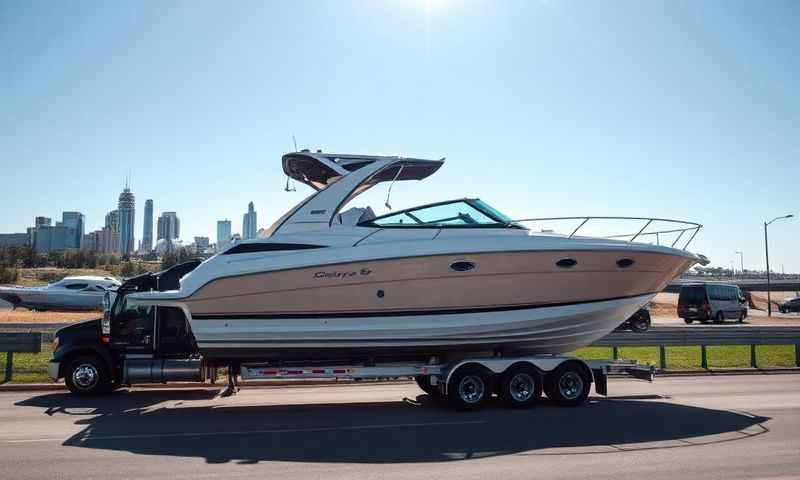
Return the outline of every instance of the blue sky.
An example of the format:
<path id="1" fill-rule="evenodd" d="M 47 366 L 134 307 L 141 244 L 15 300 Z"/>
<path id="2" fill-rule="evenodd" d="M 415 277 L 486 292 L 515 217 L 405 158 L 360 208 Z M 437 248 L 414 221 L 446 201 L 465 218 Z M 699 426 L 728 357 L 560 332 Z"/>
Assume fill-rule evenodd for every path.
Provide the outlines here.
<path id="1" fill-rule="evenodd" d="M 137 242 L 141 235 L 144 199 L 154 198 L 155 212 L 178 211 L 183 236 L 214 235 L 216 219 L 230 218 L 237 233 L 248 202 L 254 200 L 262 228 L 308 194 L 304 186 L 285 194 L 279 156 L 292 149 L 291 136 L 295 133 L 299 146 L 343 153 L 399 154 L 448 159 L 445 168 L 425 182 L 398 184 L 391 195 L 394 208 L 447 198 L 478 196 L 514 217 L 585 215 L 655 216 L 693 220 L 706 225 L 691 248 L 710 257 L 713 264 L 729 267 L 737 249 L 744 252 L 745 268 L 763 268 L 763 220 L 787 213 L 800 213 L 800 92 L 800 3 L 789 1 L 628 1 L 606 2 L 545 1 L 235 2 L 57 2 L 0 0 L 0 232 L 24 231 L 36 215 L 59 217 L 62 210 L 82 210 L 90 229 L 101 228 L 105 213 L 113 208 L 128 170 L 137 200 Z M 800 219 L 770 226 L 771 264 L 775 270 L 800 271 Z M 384 185 L 355 201 L 383 211 Z"/>

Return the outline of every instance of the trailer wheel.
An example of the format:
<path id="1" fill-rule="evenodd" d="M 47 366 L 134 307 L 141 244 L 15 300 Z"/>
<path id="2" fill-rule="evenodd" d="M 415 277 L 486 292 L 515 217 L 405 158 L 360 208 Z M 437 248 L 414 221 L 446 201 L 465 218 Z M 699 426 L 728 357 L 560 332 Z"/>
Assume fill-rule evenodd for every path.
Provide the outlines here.
<path id="1" fill-rule="evenodd" d="M 521 364 L 510 367 L 503 375 L 500 384 L 500 396 L 507 406 L 516 409 L 523 409 L 531 407 L 537 402 L 541 395 L 542 391 L 542 386 L 541 375 L 533 366 L 526 364 Z"/>
<path id="2" fill-rule="evenodd" d="M 430 375 L 419 375 L 414 377 L 416 383 L 421 390 L 429 395 L 433 397 L 441 397 L 441 393 L 437 386 L 432 385 Z"/>
<path id="3" fill-rule="evenodd" d="M 455 408 L 461 410 L 477 410 L 483 407 L 492 394 L 491 376 L 486 370 L 479 367 L 469 366 L 463 366 L 453 373 L 448 384 L 448 389 L 447 398 L 450 404 Z"/>
<path id="4" fill-rule="evenodd" d="M 73 394 L 86 396 L 103 394 L 112 392 L 112 385 L 111 378 L 106 365 L 104 361 L 96 356 L 80 356 L 72 360 L 68 363 L 65 375 L 65 382 L 67 387 Z"/>
<path id="5" fill-rule="evenodd" d="M 549 398 L 561 406 L 575 406 L 583 404 L 586 400 L 590 392 L 592 380 L 591 374 L 583 364 L 575 361 L 569 361 L 562 364 L 554 370 L 546 375 L 546 391 Z"/>

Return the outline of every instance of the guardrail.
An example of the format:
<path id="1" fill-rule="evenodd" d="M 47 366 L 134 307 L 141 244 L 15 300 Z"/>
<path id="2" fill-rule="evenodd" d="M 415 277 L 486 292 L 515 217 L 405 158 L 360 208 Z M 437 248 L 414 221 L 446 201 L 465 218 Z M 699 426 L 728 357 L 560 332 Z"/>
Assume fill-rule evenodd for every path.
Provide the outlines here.
<path id="1" fill-rule="evenodd" d="M 0 352 L 6 352 L 6 359 L 4 383 L 12 381 L 13 367 L 13 353 L 39 353 L 41 350 L 42 334 L 38 332 L 21 333 L 17 332 L 8 332 L 6 333 L 0 333 Z"/>
<path id="2" fill-rule="evenodd" d="M 757 368 L 757 345 L 795 345 L 795 365 L 800 368 L 800 327 L 751 327 L 699 326 L 697 327 L 657 327 L 642 333 L 622 332 L 614 332 L 593 343 L 592 346 L 612 347 L 614 359 L 619 359 L 619 347 L 659 347 L 659 368 L 663 370 L 667 367 L 666 354 L 666 347 L 687 346 L 701 346 L 701 368 L 708 369 L 707 346 L 728 346 L 733 345 L 750 346 L 750 367 Z"/>

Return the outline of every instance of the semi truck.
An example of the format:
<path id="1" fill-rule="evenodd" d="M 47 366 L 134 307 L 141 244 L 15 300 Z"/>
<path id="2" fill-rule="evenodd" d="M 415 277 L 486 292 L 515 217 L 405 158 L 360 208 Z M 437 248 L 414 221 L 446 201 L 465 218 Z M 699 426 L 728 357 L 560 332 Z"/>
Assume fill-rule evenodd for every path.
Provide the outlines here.
<path id="1" fill-rule="evenodd" d="M 423 391 L 458 409 L 475 410 L 485 405 L 493 396 L 498 396 L 509 408 L 528 408 L 536 404 L 543 393 L 558 405 L 576 406 L 586 402 L 593 384 L 597 394 L 607 395 L 607 376 L 617 374 L 653 381 L 654 367 L 621 361 L 587 361 L 564 355 L 506 356 L 490 352 L 486 356 L 394 358 L 345 357 L 336 360 L 308 358 L 288 360 L 209 357 L 197 346 L 184 312 L 180 308 L 131 306 L 122 300 L 130 293 L 153 290 L 162 291 L 179 289 L 179 279 L 201 263 L 196 259 L 156 273 L 148 273 L 128 279 L 114 291 L 106 292 L 103 318 L 70 325 L 59 330 L 54 335 L 53 356 L 49 363 L 48 374 L 55 380 L 63 378 L 69 390 L 76 395 L 108 394 L 119 388 L 140 384 L 167 384 L 173 382 L 214 382 L 220 368 L 227 371 L 227 383 L 220 395 L 232 395 L 238 390 L 238 380 L 293 379 L 355 379 L 413 378 Z"/>

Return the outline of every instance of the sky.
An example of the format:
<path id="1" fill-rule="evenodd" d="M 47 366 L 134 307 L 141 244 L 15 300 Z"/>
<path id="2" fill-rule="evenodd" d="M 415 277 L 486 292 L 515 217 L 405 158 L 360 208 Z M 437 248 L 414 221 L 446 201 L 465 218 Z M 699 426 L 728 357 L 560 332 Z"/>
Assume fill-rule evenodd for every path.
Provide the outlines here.
<path id="1" fill-rule="evenodd" d="M 279 157 L 297 146 L 330 152 L 399 155 L 447 159 L 444 168 L 423 182 L 401 182 L 393 187 L 391 204 L 396 209 L 449 198 L 479 197 L 514 218 L 586 215 L 651 216 L 695 221 L 705 225 L 689 249 L 707 255 L 715 266 L 729 267 L 742 250 L 745 269 L 764 269 L 764 221 L 785 214 L 800 214 L 800 1 L 458 1 L 454 0 L 255 2 L 156 1 L 118 2 L 0 1 L 0 232 L 24 232 L 38 214 L 59 219 L 62 211 L 77 210 L 86 214 L 87 231 L 102 228 L 105 213 L 114 208 L 127 174 L 136 198 L 136 242 L 142 237 L 144 199 L 153 198 L 155 212 L 176 211 L 181 220 L 181 237 L 215 236 L 217 219 L 232 219 L 234 232 L 240 232 L 248 201 L 253 201 L 263 228 L 311 192 L 304 184 L 286 193 Z M 770 263 L 775 271 L 800 272 L 800 219 L 778 221 L 769 227 Z M 381 185 L 354 201 L 383 213 L 387 185 Z"/>

